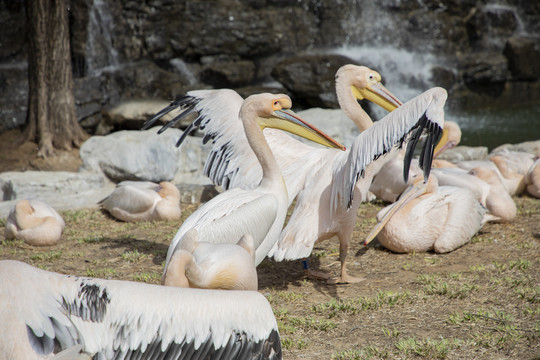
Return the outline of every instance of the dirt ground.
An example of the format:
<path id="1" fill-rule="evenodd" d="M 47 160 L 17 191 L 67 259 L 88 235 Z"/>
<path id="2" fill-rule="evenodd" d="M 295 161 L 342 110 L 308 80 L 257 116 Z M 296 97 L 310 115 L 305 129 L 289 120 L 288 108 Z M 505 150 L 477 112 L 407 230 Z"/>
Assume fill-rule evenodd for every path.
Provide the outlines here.
<path id="1" fill-rule="evenodd" d="M 355 276 L 361 276 L 366 280 L 355 285 L 328 285 L 324 282 L 305 278 L 300 261 L 276 263 L 267 259 L 258 267 L 259 290 L 270 302 L 278 320 L 285 359 L 402 359 L 415 358 L 438 359 L 540 359 L 540 201 L 526 196 L 515 198 L 519 213 L 514 222 L 505 224 L 489 223 L 466 245 L 452 253 L 441 255 L 433 253 L 397 254 L 386 251 L 376 240 L 365 248 L 361 243 L 375 222 L 374 215 L 385 205 L 379 201 L 361 206 L 349 253 L 349 272 Z M 179 226 L 179 222 L 122 223 L 97 210 L 63 211 L 66 227 L 61 243 L 55 246 L 38 249 L 16 241 L 7 242 L 3 237 L 5 221 L 0 220 L 0 259 L 17 259 L 48 270 L 67 274 L 158 283 L 169 243 Z M 76 170 L 80 164 L 77 151 L 65 152 L 55 159 L 35 159 L 37 146 L 27 145 L 17 148 L 11 144 L 18 132 L 0 134 L 0 172 L 12 170 Z M 337 239 L 331 239 L 316 246 L 310 260 L 311 268 L 337 274 L 339 268 Z M 197 205 L 183 205 L 183 219 L 196 209 Z"/>

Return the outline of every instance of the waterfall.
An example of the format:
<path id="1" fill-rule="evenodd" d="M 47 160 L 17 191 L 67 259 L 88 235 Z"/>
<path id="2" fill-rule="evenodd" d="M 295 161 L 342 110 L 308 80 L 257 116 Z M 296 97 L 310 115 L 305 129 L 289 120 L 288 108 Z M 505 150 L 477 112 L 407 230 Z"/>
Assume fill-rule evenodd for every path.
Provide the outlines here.
<path id="1" fill-rule="evenodd" d="M 119 64 L 118 56 L 118 52 L 114 47 L 112 34 L 114 29 L 114 23 L 112 13 L 108 7 L 106 0 L 93 0 L 89 13 L 89 18 L 87 28 L 86 57 L 87 71 L 87 75 L 99 75 L 103 70 L 116 68 Z"/>
<path id="2" fill-rule="evenodd" d="M 169 61 L 171 65 L 175 68 L 176 71 L 180 74 L 187 80 L 189 85 L 193 85 L 197 84 L 198 80 L 197 79 L 190 70 L 187 65 L 182 59 L 178 58 L 174 58 Z"/>

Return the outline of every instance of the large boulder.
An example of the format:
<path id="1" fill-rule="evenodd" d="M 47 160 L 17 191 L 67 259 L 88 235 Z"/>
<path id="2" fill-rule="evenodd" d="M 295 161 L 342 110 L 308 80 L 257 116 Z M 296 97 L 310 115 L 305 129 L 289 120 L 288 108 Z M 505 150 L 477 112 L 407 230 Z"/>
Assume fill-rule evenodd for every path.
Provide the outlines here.
<path id="1" fill-rule="evenodd" d="M 278 63 L 272 71 L 273 78 L 281 83 L 292 93 L 296 100 L 295 105 L 306 105 L 310 107 L 338 107 L 335 91 L 335 74 L 342 65 L 355 63 L 352 59 L 339 55 L 305 55 L 288 58 Z"/>
<path id="2" fill-rule="evenodd" d="M 174 147 L 182 132 L 178 129 L 169 129 L 158 136 L 157 127 L 144 131 L 132 131 L 128 130 L 116 132 L 105 136 L 93 136 L 82 145 L 80 152 L 82 162 L 81 171 L 101 173 L 116 183 L 125 180 L 137 180 L 158 182 L 163 181 L 172 181 L 176 183 L 209 183 L 209 181 L 202 173 L 203 166 L 209 151 L 210 145 L 202 145 L 199 137 L 187 137 L 180 148 Z"/>
<path id="3" fill-rule="evenodd" d="M 508 64 L 513 78 L 521 80 L 535 80 L 540 78 L 540 41 L 537 39 L 522 37 L 511 37 L 506 43 L 504 53 L 508 60 Z"/>
<path id="4" fill-rule="evenodd" d="M 129 130 L 137 130 L 141 128 L 146 121 L 170 104 L 170 102 L 164 100 L 154 99 L 152 100 L 134 100 L 122 102 L 108 109 L 103 111 L 103 117 L 96 130 L 96 135 L 104 135 L 118 129 Z M 160 118 L 159 124 L 163 124 L 171 120 L 180 113 L 180 109 L 175 109 Z M 182 128 L 188 125 L 194 118 L 188 116 L 179 123 Z"/>
<path id="5" fill-rule="evenodd" d="M 252 61 L 244 60 L 240 60 L 238 61 L 214 62 L 205 66 L 200 75 L 201 81 L 205 83 L 213 86 L 216 88 L 228 88 L 247 85 L 253 83 L 255 76 L 255 65 Z"/>

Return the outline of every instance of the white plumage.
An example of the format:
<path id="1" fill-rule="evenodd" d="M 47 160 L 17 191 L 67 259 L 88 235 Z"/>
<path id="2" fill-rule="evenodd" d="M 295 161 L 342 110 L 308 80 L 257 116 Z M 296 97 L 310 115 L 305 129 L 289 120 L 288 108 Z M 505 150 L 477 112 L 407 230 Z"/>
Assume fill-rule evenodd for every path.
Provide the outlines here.
<path id="1" fill-rule="evenodd" d="M 424 171 L 430 166 L 434 145 L 443 125 L 443 108 L 447 95 L 444 89 L 434 88 L 412 100 L 396 116 L 392 113 L 377 123 L 374 130 L 369 130 L 368 135 L 360 134 L 348 154 L 330 149 L 316 149 L 284 135 L 278 135 L 265 130 L 265 135 L 283 174 L 289 195 L 288 202 L 292 202 L 294 196 L 298 194 L 296 206 L 287 226 L 282 231 L 278 242 L 268 253 L 277 260 L 302 258 L 308 256 L 316 242 L 337 235 L 340 242 L 340 259 L 342 263 L 342 273 L 337 281 L 352 282 L 358 280 L 347 275 L 345 262 L 349 241 L 356 219 L 356 212 L 361 201 L 366 196 L 373 174 L 393 156 L 384 156 L 401 146 L 411 131 L 415 130 L 415 140 L 411 145 L 412 149 L 425 127 L 432 136 L 428 138 L 428 145 L 423 153 L 426 161 Z M 238 122 L 237 117 L 227 117 L 233 110 L 223 110 L 229 98 L 231 106 L 235 106 L 240 96 L 230 90 L 193 91 L 186 97 L 177 99 L 171 106 L 169 111 L 180 106 L 187 106 L 186 112 L 197 111 L 199 116 L 186 131 L 184 135 L 198 127 L 205 132 L 205 140 L 212 139 L 214 143 L 213 150 L 205 165 L 205 169 L 216 169 L 207 173 L 216 184 L 242 186 L 249 189 L 257 179 L 259 167 L 251 165 L 249 152 L 245 148 L 245 143 L 237 130 L 231 130 Z M 372 122 L 356 102 L 360 90 L 354 83 L 343 81 L 337 85 L 338 98 L 345 99 L 344 110 L 355 119 L 359 127 L 367 128 Z M 380 85 L 380 75 L 364 68 L 360 74 L 367 77 L 363 90 Z M 214 115 L 218 121 L 226 123 L 226 132 L 207 120 Z M 378 96 L 388 102 L 390 98 L 394 107 L 400 104 L 386 89 L 382 88 L 387 97 Z M 343 80 L 355 67 L 347 67 L 339 78 Z M 356 190 L 358 199 L 353 203 L 353 196 Z M 355 118 L 352 114 L 355 110 L 360 113 Z M 376 98 L 371 94 L 371 101 Z M 356 182 L 362 176 L 362 181 Z"/>
<path id="2" fill-rule="evenodd" d="M 249 359 L 256 357 L 267 359 L 281 359 L 281 348 L 276 321 L 269 304 L 260 293 L 249 291 L 236 291 L 232 292 L 212 290 L 184 289 L 124 281 L 106 280 L 70 276 L 44 271 L 20 262 L 7 260 L 0 262 L 0 304 L 0 353 L 10 359 L 41 359 L 77 344 L 82 344 L 83 351 L 99 359 L 181 359 L 188 358 L 231 359 Z"/>
<path id="3" fill-rule="evenodd" d="M 482 227 L 485 208 L 478 202 L 470 191 L 464 188 L 449 186 L 438 186 L 437 177 L 431 176 L 427 185 L 422 183 L 422 177 L 403 194 L 401 199 L 381 210 L 377 215 L 378 224 L 368 236 L 366 244 L 376 235 L 380 243 L 388 249 L 398 253 L 421 252 L 433 250 L 438 253 L 444 253 L 452 251 L 468 242 Z"/>
<path id="4" fill-rule="evenodd" d="M 357 280 L 348 275 L 345 268 L 348 245 L 355 224 L 357 211 L 361 201 L 365 200 L 373 177 L 385 163 L 397 155 L 401 146 L 412 136 L 405 158 L 405 172 L 393 176 L 408 175 L 408 168 L 417 139 L 426 127 L 428 134 L 428 139 L 424 147 L 421 165 L 425 173 L 429 173 L 433 144 L 440 134 L 444 121 L 443 108 L 446 98 L 446 90 L 439 88 L 434 88 L 424 93 L 395 110 L 358 135 L 349 152 L 342 154 L 336 153 L 332 159 L 325 158 L 334 165 L 332 171 L 322 169 L 307 176 L 313 181 L 305 184 L 310 187 L 310 192 L 300 192 L 295 209 L 288 224 L 282 232 L 280 239 L 271 253 L 277 260 L 303 258 L 310 254 L 315 243 L 337 235 L 340 242 L 340 260 L 342 264 L 341 276 L 336 280 L 342 282 L 352 282 Z M 302 224 L 302 219 L 311 219 L 310 224 Z"/>
<path id="5" fill-rule="evenodd" d="M 318 130 L 309 126 L 302 120 L 283 111 L 292 105 L 289 97 L 285 95 L 260 94 L 249 97 L 244 101 L 236 118 L 240 118 L 243 131 L 237 129 L 234 135 L 243 140 L 243 133 L 262 170 L 262 177 L 256 187 L 247 189 L 234 188 L 217 196 L 197 209 L 182 225 L 173 239 L 167 255 L 166 268 L 178 244 L 189 230 L 197 229 L 199 240 L 214 243 L 235 243 L 244 235 L 249 234 L 253 237 L 255 248 L 255 264 L 259 264 L 266 256 L 277 240 L 285 219 L 288 205 L 287 191 L 277 163 L 263 135 L 261 128 L 269 127 L 280 128 L 328 146 L 344 149 L 343 147 Z M 221 138 L 219 131 L 210 129 L 214 120 L 206 112 L 195 121 L 197 127 L 210 131 L 206 136 L 212 136 L 217 143 Z M 169 107 L 147 122 L 148 126 L 165 113 L 181 105 L 183 101 L 199 103 L 200 99 L 188 97 L 178 99 Z M 227 112 L 223 111 L 214 114 L 218 123 L 224 121 L 220 116 Z M 223 147 L 220 151 L 228 153 Z M 236 106 L 234 99 L 231 106 Z M 190 132 L 186 129 L 184 135 Z M 228 127 L 230 122 L 225 121 Z M 217 171 L 222 172 L 219 166 Z"/>
<path id="6" fill-rule="evenodd" d="M 35 199 L 24 200 L 18 201 L 8 215 L 5 228 L 5 235 L 6 239 L 16 239 L 21 240 L 31 245 L 40 246 L 44 246 L 55 245 L 60 239 L 65 226 L 65 222 L 58 212 L 49 205 L 42 201 Z"/>
<path id="7" fill-rule="evenodd" d="M 287 135 L 268 128 L 264 133 L 285 180 L 289 205 L 298 193 L 296 206 L 287 226 L 281 233 L 279 242 L 288 249 L 288 260 L 310 255 L 314 242 L 331 237 L 337 233 L 340 240 L 340 251 L 342 258 L 343 281 L 354 281 L 346 274 L 344 260 L 346 256 L 348 242 L 356 217 L 355 209 L 348 212 L 346 208 L 339 214 L 329 212 L 330 201 L 328 191 L 331 190 L 336 161 L 347 158 L 337 150 L 316 148 L 302 143 Z M 260 166 L 253 160 L 254 156 L 246 147 L 244 140 L 235 126 L 240 125 L 234 110 L 240 96 L 231 90 L 191 91 L 187 97 L 177 99 L 171 106 L 171 110 L 176 107 L 186 107 L 185 113 L 196 110 L 200 115 L 186 131 L 183 136 L 198 127 L 205 132 L 205 140 L 213 139 L 213 149 L 205 164 L 205 173 L 216 183 L 230 189 L 231 185 L 250 188 L 260 180 Z M 342 108 L 361 130 L 368 128 L 373 122 L 357 103 L 358 99 L 367 98 L 390 110 L 402 104 L 380 84 L 380 75 L 369 68 L 347 65 L 340 69 L 336 75 L 336 91 Z M 276 260 L 283 260 L 282 251 L 274 252 L 275 247 L 273 253 Z M 224 106 L 228 101 L 231 105 L 231 109 L 225 111 Z M 209 122 L 208 118 L 216 119 L 218 122 Z M 225 122 L 226 126 L 216 126 Z"/>
<path id="8" fill-rule="evenodd" d="M 176 248 L 164 271 L 162 284 L 169 286 L 174 286 L 213 289 L 242 290 L 257 290 L 258 282 L 255 261 L 255 252 L 252 235 L 245 234 L 236 244 L 224 243 L 219 244 L 206 242 L 198 242 L 197 229 L 191 229 L 183 236 L 182 241 L 178 243 Z"/>

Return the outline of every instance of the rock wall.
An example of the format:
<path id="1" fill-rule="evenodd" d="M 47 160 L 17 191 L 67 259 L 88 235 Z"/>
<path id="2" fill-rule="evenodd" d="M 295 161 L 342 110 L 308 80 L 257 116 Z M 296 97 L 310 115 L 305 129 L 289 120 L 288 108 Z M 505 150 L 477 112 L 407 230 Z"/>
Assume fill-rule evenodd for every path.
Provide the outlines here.
<path id="1" fill-rule="evenodd" d="M 144 1 L 74 0 L 69 4 L 73 69 L 78 117 L 83 125 L 92 133 L 101 119 L 102 110 L 127 100 L 156 98 L 168 100 L 178 93 L 203 87 L 233 87 L 244 95 L 263 90 L 290 92 L 296 105 L 336 107 L 332 81 L 334 69 L 345 61 L 366 64 L 381 72 L 388 88 L 395 93 L 394 86 L 406 86 L 416 93 L 434 85 L 445 86 L 450 92 L 449 107 L 477 106 L 495 101 L 499 103 L 530 102 L 537 100 L 540 89 L 540 2 L 524 0 L 445 1 L 425 0 L 386 0 L 378 2 L 363 0 L 322 1 L 318 0 L 229 0 L 185 1 L 149 0 Z M 26 78 L 26 23 L 24 0 L 14 0 L 0 3 L 0 131 L 22 125 L 25 121 L 27 89 Z"/>

